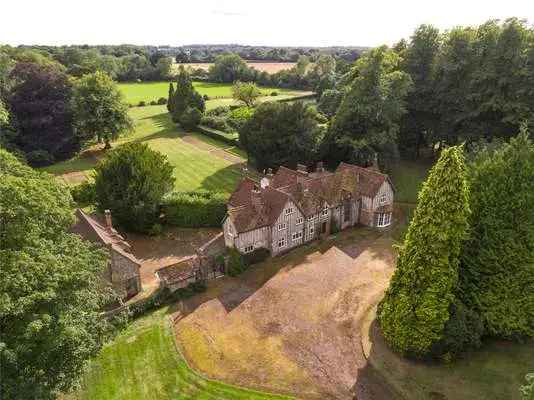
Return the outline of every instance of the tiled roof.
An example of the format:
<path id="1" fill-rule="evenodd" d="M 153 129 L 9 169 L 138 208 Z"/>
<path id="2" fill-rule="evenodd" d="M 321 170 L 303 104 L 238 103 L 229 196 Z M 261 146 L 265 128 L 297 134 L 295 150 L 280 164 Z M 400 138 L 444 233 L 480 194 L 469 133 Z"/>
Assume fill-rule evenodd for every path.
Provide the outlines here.
<path id="1" fill-rule="evenodd" d="M 167 284 L 173 284 L 184 280 L 190 278 L 194 274 L 198 267 L 198 258 L 194 256 L 177 263 L 160 269 L 155 272 L 161 281 Z"/>
<path id="2" fill-rule="evenodd" d="M 266 226 L 271 226 L 279 216 L 288 200 L 292 200 L 300 209 L 305 216 L 313 215 L 321 210 L 325 202 L 331 207 L 338 205 L 347 197 L 356 198 L 363 196 L 374 197 L 385 180 L 389 180 L 388 176 L 375 171 L 345 163 L 341 163 L 334 173 L 324 171 L 309 174 L 301 171 L 297 171 L 281 166 L 276 173 L 270 180 L 269 186 L 261 188 L 259 183 L 249 178 L 243 179 L 230 198 L 228 205 L 228 216 L 233 223 L 238 233 L 241 233 Z"/>
<path id="3" fill-rule="evenodd" d="M 131 252 L 129 243 L 115 229 L 106 227 L 105 224 L 99 221 L 96 216 L 91 216 L 79 209 L 75 211 L 76 223 L 71 227 L 70 231 L 79 235 L 85 239 L 94 242 L 99 243 L 116 251 L 136 264 L 141 265 L 139 261 Z"/>

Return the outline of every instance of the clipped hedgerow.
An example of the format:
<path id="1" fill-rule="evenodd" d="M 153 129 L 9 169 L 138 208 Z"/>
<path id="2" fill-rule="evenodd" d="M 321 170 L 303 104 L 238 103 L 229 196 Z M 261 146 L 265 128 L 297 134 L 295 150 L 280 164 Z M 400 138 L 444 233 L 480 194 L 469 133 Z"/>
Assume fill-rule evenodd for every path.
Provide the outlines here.
<path id="1" fill-rule="evenodd" d="M 76 202 L 78 206 L 87 206 L 96 202 L 96 188 L 93 182 L 86 181 L 71 188 L 70 191 L 74 201 Z"/>
<path id="2" fill-rule="evenodd" d="M 251 252 L 242 255 L 243 261 L 244 262 L 246 266 L 251 266 L 250 265 L 259 263 L 265 260 L 270 257 L 270 252 L 268 249 L 264 248 L 257 248 Z"/>
<path id="3" fill-rule="evenodd" d="M 174 192 L 167 196 L 163 201 L 162 206 L 162 210 L 165 216 L 165 220 L 167 224 L 180 227 L 219 227 L 226 213 L 226 197 L 223 193 L 205 191 L 201 191 L 189 192 Z"/>

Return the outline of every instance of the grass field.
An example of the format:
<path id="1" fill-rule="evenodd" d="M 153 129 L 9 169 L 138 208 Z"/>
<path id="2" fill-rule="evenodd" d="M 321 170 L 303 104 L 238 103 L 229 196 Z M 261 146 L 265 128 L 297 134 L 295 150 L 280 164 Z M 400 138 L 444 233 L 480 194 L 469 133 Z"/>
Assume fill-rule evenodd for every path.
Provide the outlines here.
<path id="1" fill-rule="evenodd" d="M 147 82 L 145 83 L 119 83 L 118 86 L 125 97 L 126 102 L 133 105 L 137 105 L 141 101 L 150 102 L 148 101 L 156 100 L 161 97 L 167 98 L 168 94 L 169 82 Z M 232 84 L 211 83 L 207 82 L 194 82 L 193 85 L 198 92 L 203 95 L 207 95 L 211 98 L 227 98 L 230 100 L 232 96 L 231 90 Z M 293 90 L 276 88 L 261 87 L 262 95 L 269 96 L 274 91 L 278 92 L 280 96 L 271 96 L 275 99 L 280 99 L 295 96 L 299 94 L 306 93 Z"/>
<path id="2" fill-rule="evenodd" d="M 200 400 L 269 399 L 290 399 L 287 397 L 267 394 L 240 388 L 203 378 L 190 369 L 177 351 L 168 319 L 168 309 L 164 308 L 135 321 L 113 341 L 104 347 L 96 359 L 91 364 L 82 382 L 82 387 L 79 392 L 65 397 L 70 400 L 136 400 L 149 399 L 153 400 L 190 399 Z"/>
<path id="3" fill-rule="evenodd" d="M 417 203 L 417 196 L 422 184 L 426 178 L 429 170 L 432 166 L 430 161 L 413 161 L 403 160 L 393 166 L 390 174 L 395 190 L 395 202 L 412 203 Z"/>
<path id="4" fill-rule="evenodd" d="M 195 190 L 200 188 L 230 193 L 234 188 L 241 176 L 240 168 L 231 162 L 216 155 L 209 150 L 215 148 L 226 148 L 230 146 L 199 134 L 192 134 L 188 135 L 171 121 L 165 106 L 149 106 L 130 109 L 130 114 L 135 123 L 135 129 L 133 133 L 114 142 L 112 146 L 117 146 L 123 143 L 134 141 L 147 143 L 150 147 L 167 155 L 169 161 L 174 167 L 175 189 L 179 191 Z M 82 156 L 47 167 L 46 171 L 58 175 L 80 172 L 86 175 L 90 175 L 93 168 L 99 158 L 82 154 Z M 244 155 L 240 150 L 229 148 L 233 154 L 240 156 Z M 189 139 L 195 138 L 197 142 L 204 143 L 209 149 L 203 148 Z"/>

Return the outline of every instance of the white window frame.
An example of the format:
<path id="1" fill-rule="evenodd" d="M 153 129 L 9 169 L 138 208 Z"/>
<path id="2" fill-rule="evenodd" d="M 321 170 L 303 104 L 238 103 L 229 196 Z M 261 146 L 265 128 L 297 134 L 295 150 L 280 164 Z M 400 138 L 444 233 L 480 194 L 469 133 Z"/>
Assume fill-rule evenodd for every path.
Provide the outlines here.
<path id="1" fill-rule="evenodd" d="M 329 212 L 329 208 L 328 205 L 325 205 L 323 208 L 322 212 L 321 210 L 321 215 L 323 216 L 327 216 Z"/>
<path id="2" fill-rule="evenodd" d="M 254 249 L 254 245 L 252 244 L 253 245 L 249 245 L 245 247 L 243 251 L 245 252 L 243 253 L 249 253 L 253 251 Z"/>
<path id="3" fill-rule="evenodd" d="M 296 225 L 299 225 L 303 224 L 303 218 L 301 217 L 297 217 L 296 221 Z"/>
<path id="4" fill-rule="evenodd" d="M 295 241 L 302 239 L 303 235 L 303 232 L 301 231 L 297 231 L 292 234 L 292 240 Z"/>
<path id="5" fill-rule="evenodd" d="M 313 225 L 309 227 L 308 230 L 308 234 L 309 236 L 313 236 L 315 231 L 315 227 Z"/>
<path id="6" fill-rule="evenodd" d="M 313 214 L 312 216 L 308 216 L 307 219 L 308 221 L 312 221 L 315 220 L 315 216 Z"/>
<path id="7" fill-rule="evenodd" d="M 293 212 L 294 211 L 292 207 L 288 208 L 285 211 L 285 215 L 291 215 Z"/>
<path id="8" fill-rule="evenodd" d="M 285 245 L 287 245 L 285 236 L 278 239 L 278 248 L 282 248 L 287 246 Z"/>
<path id="9" fill-rule="evenodd" d="M 278 226 L 278 231 L 281 231 L 287 229 L 287 223 L 279 223 Z"/>
<path id="10" fill-rule="evenodd" d="M 385 204 L 387 202 L 387 198 L 386 194 L 382 194 L 379 198 L 379 204 Z"/>
<path id="11" fill-rule="evenodd" d="M 377 227 L 386 227 L 390 225 L 391 223 L 392 212 L 386 212 L 384 213 L 379 213 L 378 216 L 377 223 Z"/>

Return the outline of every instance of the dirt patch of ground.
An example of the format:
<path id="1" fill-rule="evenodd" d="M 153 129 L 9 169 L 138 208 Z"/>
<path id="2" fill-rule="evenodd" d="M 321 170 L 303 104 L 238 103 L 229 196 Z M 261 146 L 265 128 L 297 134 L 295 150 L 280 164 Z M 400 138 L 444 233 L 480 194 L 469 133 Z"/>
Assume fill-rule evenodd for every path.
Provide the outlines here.
<path id="1" fill-rule="evenodd" d="M 155 237 L 131 233 L 126 237 L 132 247 L 132 251 L 135 255 L 142 263 L 140 272 L 143 289 L 148 290 L 159 285 L 155 273 L 159 268 L 174 264 L 195 254 L 195 250 L 200 246 L 222 231 L 217 228 L 188 229 L 186 228 L 167 228 L 162 235 Z"/>
<path id="2" fill-rule="evenodd" d="M 273 264 L 279 264 L 278 272 L 259 289 L 248 293 L 239 285 L 229 292 L 224 291 L 223 284 L 217 297 L 205 302 L 189 315 L 176 317 L 176 331 L 178 340 L 186 357 L 193 366 L 209 376 L 241 385 L 283 393 L 292 393 L 304 398 L 322 398 L 351 399 L 358 395 L 358 399 L 389 399 L 375 379 L 365 368 L 367 362 L 361 346 L 361 327 L 369 312 L 381 298 L 393 272 L 394 259 L 390 240 L 372 236 L 362 241 L 339 244 L 323 253 L 316 252 L 300 257 L 298 262 L 291 256 L 274 259 Z"/>
<path id="3" fill-rule="evenodd" d="M 291 62 L 265 62 L 257 61 L 259 62 L 251 61 L 247 61 L 247 65 L 256 69 L 261 72 L 265 71 L 271 74 L 284 70 L 290 69 L 297 63 Z M 186 63 L 177 65 L 181 65 L 195 69 L 202 69 L 207 71 L 213 63 Z"/>
<path id="4" fill-rule="evenodd" d="M 76 171 L 78 172 L 72 172 L 63 174 L 58 177 L 63 180 L 67 185 L 77 185 L 81 183 L 82 183 L 88 179 L 85 173 L 80 171 Z"/>

